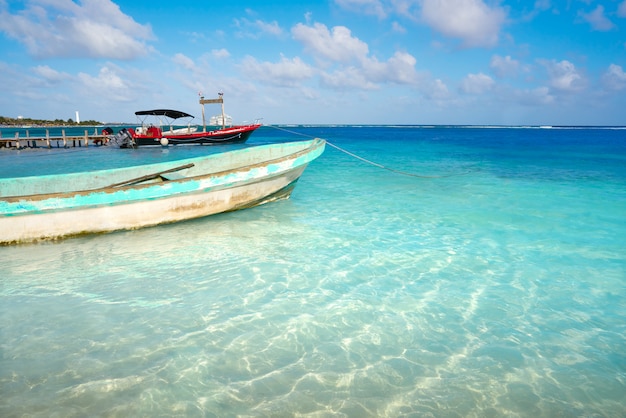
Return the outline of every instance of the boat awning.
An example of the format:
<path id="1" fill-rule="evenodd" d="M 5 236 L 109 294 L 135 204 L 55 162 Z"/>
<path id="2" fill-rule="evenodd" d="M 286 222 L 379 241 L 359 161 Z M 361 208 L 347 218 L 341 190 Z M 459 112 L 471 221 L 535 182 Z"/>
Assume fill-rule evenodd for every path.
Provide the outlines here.
<path id="1" fill-rule="evenodd" d="M 135 112 L 135 115 L 140 116 L 144 116 L 148 115 L 153 116 L 164 116 L 172 119 L 176 119 L 180 118 L 187 117 L 193 118 L 194 116 L 184 112 L 175 110 L 167 109 L 156 109 L 152 110 L 139 111 Z"/>

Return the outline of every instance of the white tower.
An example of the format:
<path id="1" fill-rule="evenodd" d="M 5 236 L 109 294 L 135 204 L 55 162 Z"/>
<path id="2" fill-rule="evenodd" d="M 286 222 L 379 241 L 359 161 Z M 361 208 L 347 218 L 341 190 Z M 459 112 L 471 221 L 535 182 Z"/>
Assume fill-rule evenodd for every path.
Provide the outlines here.
<path id="1" fill-rule="evenodd" d="M 76 124 L 79 124 L 80 123 L 79 112 L 77 109 L 76 114 Z"/>

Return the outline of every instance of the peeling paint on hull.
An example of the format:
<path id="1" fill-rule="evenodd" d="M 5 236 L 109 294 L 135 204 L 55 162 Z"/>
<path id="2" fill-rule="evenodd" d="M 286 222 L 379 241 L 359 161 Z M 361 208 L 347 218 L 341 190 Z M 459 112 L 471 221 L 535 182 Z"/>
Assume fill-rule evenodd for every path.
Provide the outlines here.
<path id="1" fill-rule="evenodd" d="M 150 172 L 158 172 L 170 166 L 193 164 L 191 168 L 182 169 L 171 181 L 160 177 L 146 182 L 118 187 L 103 187 L 99 184 L 112 184 L 120 178 L 113 170 L 109 179 L 102 179 L 89 190 L 59 191 L 58 181 L 68 183 L 67 174 L 41 180 L 50 188 L 39 186 L 42 193 L 26 196 L 16 196 L 10 179 L 0 179 L 0 241 L 3 245 L 49 239 L 56 239 L 81 234 L 110 232 L 116 230 L 133 229 L 197 218 L 219 213 L 243 209 L 289 197 L 298 179 L 308 164 L 322 153 L 325 145 L 322 139 L 294 143 L 266 145 L 227 152 L 222 154 L 141 167 L 134 171 L 124 171 L 125 179 L 143 176 Z M 19 179 L 23 186 L 38 189 L 37 179 L 33 178 L 28 181 Z M 211 166 L 215 172 L 205 172 Z"/>

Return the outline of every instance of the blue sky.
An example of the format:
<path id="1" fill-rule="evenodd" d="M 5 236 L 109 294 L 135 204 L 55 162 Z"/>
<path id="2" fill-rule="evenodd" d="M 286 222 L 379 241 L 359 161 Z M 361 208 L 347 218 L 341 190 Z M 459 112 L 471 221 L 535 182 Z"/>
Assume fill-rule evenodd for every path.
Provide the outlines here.
<path id="1" fill-rule="evenodd" d="M 0 0 L 0 116 L 73 120 L 78 109 L 82 120 L 92 119 L 104 122 L 135 122 L 134 111 L 155 108 L 172 108 L 193 114 L 201 121 L 200 93 L 210 99 L 223 91 L 226 109 L 236 124 L 260 118 L 267 124 L 430 124 L 561 125 L 626 125 L 626 0 L 337 0 L 315 1 L 283 0 L 246 1 L 76 0 Z M 207 114 L 217 114 L 219 109 L 208 107 Z"/>

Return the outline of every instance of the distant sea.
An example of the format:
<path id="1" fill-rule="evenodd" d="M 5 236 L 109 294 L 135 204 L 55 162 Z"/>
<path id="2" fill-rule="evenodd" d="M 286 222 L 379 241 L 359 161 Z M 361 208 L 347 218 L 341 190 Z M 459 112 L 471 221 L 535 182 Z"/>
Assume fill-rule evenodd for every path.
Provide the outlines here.
<path id="1" fill-rule="evenodd" d="M 329 142 L 324 154 L 308 166 L 290 199 L 251 209 L 171 225 L 36 244 L 0 247 L 0 417 L 168 416 L 385 417 L 626 417 L 626 130 L 618 127 L 262 126 L 244 146 L 321 136 Z M 176 147 L 129 150 L 91 147 L 0 151 L 0 176 L 28 175 L 158 161 L 222 150 L 218 147 Z"/>

